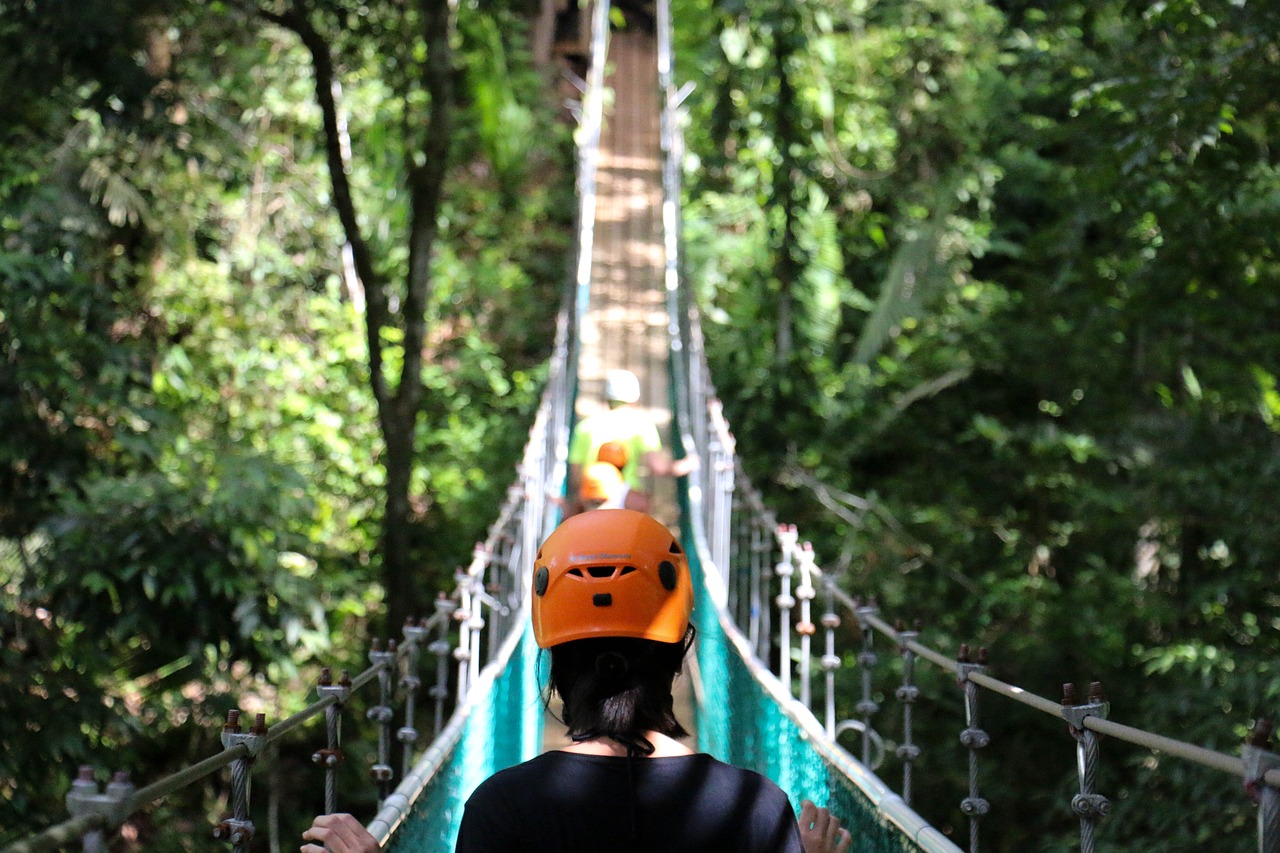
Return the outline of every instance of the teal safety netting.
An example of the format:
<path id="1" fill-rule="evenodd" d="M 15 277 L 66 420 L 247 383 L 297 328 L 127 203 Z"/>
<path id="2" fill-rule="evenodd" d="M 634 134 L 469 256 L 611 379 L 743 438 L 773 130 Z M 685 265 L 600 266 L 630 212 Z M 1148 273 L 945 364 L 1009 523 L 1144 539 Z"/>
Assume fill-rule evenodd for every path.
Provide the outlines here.
<path id="1" fill-rule="evenodd" d="M 536 756 L 541 744 L 542 709 L 537 671 L 537 651 L 526 611 L 522 609 L 518 615 L 524 620 L 525 629 L 510 636 L 500 654 L 486 667 L 471 693 L 466 707 L 456 712 L 448 727 L 423 757 L 406 782 L 412 783 L 415 778 L 426 779 L 399 826 L 370 827 L 377 835 L 380 828 L 391 835 L 383 847 L 392 853 L 448 853 L 454 849 L 465 801 L 477 785 L 496 771 Z"/>
<path id="2" fill-rule="evenodd" d="M 896 853 L 923 849 L 912 838 L 913 830 L 890 821 L 879 802 L 888 789 L 868 771 L 852 762 L 842 768 L 837 757 L 821 749 L 813 732 L 805 729 L 791 716 L 726 633 L 702 571 L 696 548 L 690 542 L 689 553 L 698 582 L 694 620 L 698 630 L 696 658 L 706 697 L 697 707 L 698 748 L 724 761 L 755 770 L 772 779 L 787 792 L 797 813 L 804 798 L 831 809 L 856 839 L 855 850 L 865 853 Z M 854 782 L 860 776 L 862 786 Z"/>

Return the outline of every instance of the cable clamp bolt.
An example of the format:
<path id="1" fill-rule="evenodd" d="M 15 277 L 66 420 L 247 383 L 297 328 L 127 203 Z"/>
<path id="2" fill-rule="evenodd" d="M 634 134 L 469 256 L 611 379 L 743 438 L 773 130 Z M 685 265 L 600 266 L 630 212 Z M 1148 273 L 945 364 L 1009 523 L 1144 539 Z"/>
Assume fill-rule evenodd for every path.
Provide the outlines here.
<path id="1" fill-rule="evenodd" d="M 1260 718 L 1254 725 L 1250 733 L 1246 738 L 1242 752 L 1244 775 L 1244 787 L 1250 798 L 1256 802 L 1261 799 L 1262 788 L 1266 785 L 1265 776 L 1271 770 L 1280 768 L 1280 754 L 1271 751 L 1271 737 L 1274 729 L 1272 721 Z"/>
<path id="2" fill-rule="evenodd" d="M 843 665 L 840 656 L 833 654 L 829 655 L 823 655 L 821 659 L 821 666 L 824 671 L 834 671 L 838 669 Z"/>
<path id="3" fill-rule="evenodd" d="M 918 759 L 921 753 L 921 748 L 912 744 L 905 744 L 897 747 L 895 751 L 897 756 L 905 762 L 913 762 Z"/>
<path id="4" fill-rule="evenodd" d="M 1093 682 L 1090 689 L 1089 702 L 1081 704 L 1076 701 L 1075 685 L 1068 683 L 1063 684 L 1063 701 L 1061 709 L 1061 716 L 1067 722 L 1071 735 L 1078 740 L 1082 738 L 1086 729 L 1085 719 L 1090 716 L 1107 719 L 1110 705 L 1103 697 L 1100 682 Z"/>
<path id="5" fill-rule="evenodd" d="M 225 751 L 240 746 L 245 747 L 249 759 L 255 759 L 266 744 L 265 714 L 256 714 L 255 723 L 248 733 L 242 732 L 239 722 L 240 711 L 234 709 L 228 712 L 227 720 L 221 733 L 221 742 Z"/>
<path id="6" fill-rule="evenodd" d="M 961 731 L 960 736 L 960 741 L 962 745 L 969 749 L 974 750 L 985 748 L 990 744 L 990 736 L 983 729 L 970 727 Z"/>
<path id="7" fill-rule="evenodd" d="M 370 772 L 371 780 L 377 783 L 384 783 L 392 780 L 394 770 L 391 766 L 383 764 L 376 764 L 371 767 Z"/>
<path id="8" fill-rule="evenodd" d="M 397 739 L 401 742 L 407 744 L 412 744 L 418 740 L 419 734 L 415 728 L 407 726 L 400 728 L 397 732 Z"/>
<path id="9" fill-rule="evenodd" d="M 343 753 L 341 749 L 331 749 L 326 748 L 315 751 L 312 756 L 312 761 L 317 764 L 327 769 L 331 769 L 336 767 L 343 762 L 344 758 Z"/>
<path id="10" fill-rule="evenodd" d="M 873 627 L 870 624 L 869 619 L 878 615 L 880 611 L 874 598 L 864 604 L 859 603 L 855 608 L 855 613 L 863 630 Z"/>
<path id="11" fill-rule="evenodd" d="M 1072 799 L 1071 806 L 1074 813 L 1083 818 L 1098 818 L 1105 817 L 1111 811 L 1111 803 L 1106 796 L 1099 794 L 1077 794 Z"/>
<path id="12" fill-rule="evenodd" d="M 904 685 L 898 687 L 895 692 L 896 698 L 903 703 L 910 704 L 914 703 L 918 698 L 920 694 L 919 688 L 913 685 Z"/>
<path id="13" fill-rule="evenodd" d="M 387 705 L 378 705 L 370 708 L 366 711 L 366 718 L 380 724 L 384 724 L 390 721 L 393 716 L 393 709 Z"/>
<path id="14" fill-rule="evenodd" d="M 103 793 L 99 791 L 98 783 L 94 781 L 92 766 L 82 765 L 66 797 L 66 807 L 73 818 L 95 814 L 104 816 L 112 827 L 120 825 L 131 812 L 131 802 L 135 789 L 126 771 L 116 771 Z"/>
<path id="15" fill-rule="evenodd" d="M 960 807 L 963 814 L 970 817 L 981 817 L 986 815 L 990 809 L 990 804 L 986 799 L 979 797 L 967 797 L 961 801 Z"/>
<path id="16" fill-rule="evenodd" d="M 213 838 L 226 841 L 237 846 L 247 845 L 253 839 L 255 831 L 254 824 L 250 821 L 232 819 L 228 818 L 215 825 L 212 831 Z"/>
<path id="17" fill-rule="evenodd" d="M 332 682 L 331 672 L 329 668 L 323 668 L 317 688 L 317 692 L 322 699 L 332 696 L 336 698 L 339 705 L 346 703 L 352 691 L 352 683 L 348 673 L 344 670 L 338 684 Z"/>
<path id="18" fill-rule="evenodd" d="M 987 672 L 987 650 L 984 646 L 979 648 L 977 662 L 970 660 L 969 646 L 962 643 L 957 657 L 956 670 L 958 683 L 962 688 L 969 680 L 969 676 L 972 672 L 981 674 Z"/>

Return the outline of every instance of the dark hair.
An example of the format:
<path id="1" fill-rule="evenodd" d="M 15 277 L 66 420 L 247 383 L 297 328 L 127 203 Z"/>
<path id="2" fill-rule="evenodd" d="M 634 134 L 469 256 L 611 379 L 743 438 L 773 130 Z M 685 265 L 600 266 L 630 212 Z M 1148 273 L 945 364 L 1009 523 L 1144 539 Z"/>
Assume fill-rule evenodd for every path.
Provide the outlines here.
<path id="1" fill-rule="evenodd" d="M 682 668 L 684 656 L 692 641 L 693 631 L 691 627 L 685 640 L 677 643 L 661 643 L 649 640 L 625 638 L 593 638 L 564 643 L 551 648 L 550 688 L 563 700 L 563 719 L 571 739 L 578 741 L 607 737 L 624 745 L 632 752 L 649 755 L 654 747 L 642 736 L 645 731 L 654 731 L 673 738 L 687 737 L 688 733 L 673 713 L 672 681 Z"/>

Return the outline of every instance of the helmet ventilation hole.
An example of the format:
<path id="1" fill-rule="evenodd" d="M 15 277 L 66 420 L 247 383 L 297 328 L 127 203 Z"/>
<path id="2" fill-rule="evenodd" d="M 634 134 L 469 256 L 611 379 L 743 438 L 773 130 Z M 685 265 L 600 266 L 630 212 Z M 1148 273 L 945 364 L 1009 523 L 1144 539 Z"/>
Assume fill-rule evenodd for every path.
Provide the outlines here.
<path id="1" fill-rule="evenodd" d="M 665 589 L 669 591 L 674 591 L 677 584 L 677 571 L 675 565 L 669 561 L 664 560 L 659 565 L 659 579 Z"/>

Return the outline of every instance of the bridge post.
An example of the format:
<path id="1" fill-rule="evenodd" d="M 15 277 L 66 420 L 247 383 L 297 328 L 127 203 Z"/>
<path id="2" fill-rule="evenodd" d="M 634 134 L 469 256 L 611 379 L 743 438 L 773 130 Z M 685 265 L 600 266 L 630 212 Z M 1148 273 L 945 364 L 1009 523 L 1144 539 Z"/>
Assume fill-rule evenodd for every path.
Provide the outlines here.
<path id="1" fill-rule="evenodd" d="M 413 749 L 419 736 L 414 724 L 416 711 L 416 699 L 421 683 L 418 673 L 418 664 L 422 640 L 428 631 L 424 625 L 407 618 L 402 630 L 408 647 L 405 672 L 400 681 L 406 692 L 404 725 L 397 731 L 397 739 L 402 743 L 402 778 L 408 775 L 412 767 Z M 445 602 L 451 611 L 453 605 L 446 597 Z M 447 620 L 441 619 L 443 623 L 447 626 Z M 438 599 L 437 608 L 441 607 Z M 449 653 L 446 645 L 445 654 Z"/>
<path id="2" fill-rule="evenodd" d="M 913 743 L 913 706 L 919 696 L 919 689 L 914 683 L 915 654 L 909 645 L 918 638 L 921 624 L 917 621 L 913 630 L 905 630 L 900 621 L 896 626 L 897 643 L 903 662 L 902 684 L 896 690 L 896 696 L 903 706 L 903 743 L 896 748 L 896 754 L 903 763 L 903 776 L 902 799 L 909 806 L 911 801 L 913 763 L 920 757 L 920 748 Z"/>
<path id="3" fill-rule="evenodd" d="M 1280 853 L 1280 789 L 1268 784 L 1265 777 L 1269 770 L 1280 769 L 1280 754 L 1271 751 L 1271 738 L 1274 728 L 1270 720 L 1258 719 L 1246 739 L 1243 752 L 1246 791 L 1258 804 L 1257 840 L 1259 853 Z"/>
<path id="4" fill-rule="evenodd" d="M 812 620 L 812 602 L 816 595 L 816 590 L 812 581 L 815 560 L 811 543 L 805 542 L 803 547 L 796 553 L 800 571 L 800 582 L 795 591 L 800 607 L 800 616 L 795 629 L 800 636 L 800 654 L 799 658 L 800 672 L 800 701 L 807 708 L 812 709 L 812 639 L 817 630 Z"/>
<path id="5" fill-rule="evenodd" d="M 873 700 L 872 683 L 873 668 L 878 664 L 878 656 L 874 649 L 874 627 L 870 619 L 878 615 L 879 609 L 875 599 L 870 599 L 865 604 L 858 600 L 855 610 L 861 631 L 862 647 L 857 659 L 861 671 L 862 697 L 855 707 L 863 721 L 862 738 L 862 762 L 871 767 L 871 755 L 873 734 L 872 719 L 879 709 L 879 705 Z"/>
<path id="6" fill-rule="evenodd" d="M 265 715 L 257 714 L 253 728 L 247 733 L 242 732 L 239 720 L 240 714 L 239 710 L 230 710 L 220 738 L 225 750 L 244 745 L 247 751 L 245 756 L 236 759 L 232 764 L 232 791 L 231 796 L 233 816 L 218 823 L 212 833 L 214 838 L 229 841 L 236 853 L 248 850 L 255 833 L 255 827 L 249 817 L 249 807 L 252 766 L 257 755 L 265 743 Z"/>
<path id="7" fill-rule="evenodd" d="M 775 569 L 775 574 L 780 578 L 780 592 L 776 599 L 776 603 L 780 611 L 779 639 L 780 643 L 779 678 L 788 696 L 794 694 L 791 676 L 791 611 L 796 602 L 791 593 L 791 582 L 795 545 L 798 539 L 798 534 L 794 525 L 780 525 L 777 535 L 782 551 L 781 558 Z"/>
<path id="8" fill-rule="evenodd" d="M 769 607 L 765 604 L 769 593 L 767 584 L 766 573 L 770 564 L 773 539 L 770 533 L 771 527 L 766 527 L 754 514 L 750 514 L 751 538 L 749 625 L 748 635 L 751 648 L 759 658 L 766 659 L 769 642 Z"/>
<path id="9" fill-rule="evenodd" d="M 1063 684 L 1062 714 L 1068 723 L 1070 732 L 1077 742 L 1077 768 L 1079 780 L 1079 792 L 1072 800 L 1072 810 L 1080 817 L 1082 853 L 1092 853 L 1095 849 L 1096 822 L 1109 813 L 1111 804 L 1106 797 L 1095 792 L 1095 780 L 1100 757 L 1099 741 L 1100 735 L 1085 727 L 1085 719 L 1090 716 L 1106 719 L 1110 704 L 1104 701 L 1100 682 L 1092 682 L 1088 702 L 1084 704 L 1077 704 L 1074 684 Z"/>
<path id="10" fill-rule="evenodd" d="M 381 640 L 374 638 L 368 658 L 372 664 L 378 668 L 378 678 L 380 694 L 379 704 L 368 709 L 365 716 L 378 725 L 378 761 L 370 768 L 370 776 L 378 789 L 379 809 L 390 792 L 393 769 L 389 763 L 390 753 L 391 724 L 393 716 L 391 704 L 391 673 L 396 657 L 396 641 L 389 640 L 387 650 L 383 652 Z"/>
<path id="11" fill-rule="evenodd" d="M 317 691 L 322 699 L 332 696 L 336 700 L 325 708 L 326 722 L 327 746 L 313 754 L 312 761 L 325 769 L 325 814 L 331 814 L 337 811 L 337 796 L 336 792 L 337 770 L 343 759 L 341 744 L 341 714 L 351 692 L 351 680 L 348 672 L 344 670 L 338 684 L 333 684 L 330 668 L 323 668 Z"/>
<path id="12" fill-rule="evenodd" d="M 841 625 L 841 620 L 835 609 L 834 580 L 828 575 L 823 576 L 824 599 L 824 612 L 821 619 L 825 637 L 825 653 L 820 661 L 825 675 L 825 730 L 828 738 L 834 740 L 836 735 L 835 672 L 841 667 L 841 659 L 836 650 L 836 629 Z"/>
<path id="13" fill-rule="evenodd" d="M 979 727 L 978 686 L 968 677 L 972 673 L 982 673 L 986 672 L 987 654 L 985 647 L 979 649 L 977 663 L 971 661 L 969 645 L 962 643 L 957 658 L 957 679 L 964 692 L 965 704 L 966 728 L 961 732 L 960 741 L 969 751 L 969 794 L 961 801 L 961 811 L 969 817 L 970 840 L 969 853 L 979 853 L 979 826 L 981 818 L 989 812 L 990 803 L 980 796 L 978 781 L 978 751 L 990 744 L 990 736 Z"/>
<path id="14" fill-rule="evenodd" d="M 438 736 L 443 728 L 445 703 L 448 695 L 448 666 L 447 659 L 450 653 L 450 645 L 448 638 L 449 613 L 453 606 L 447 595 L 441 593 L 435 602 L 437 625 L 436 639 L 429 645 L 429 651 L 436 656 L 436 682 L 429 692 L 434 702 L 434 721 L 433 737 Z M 406 774 L 408 765 L 406 762 Z"/>

